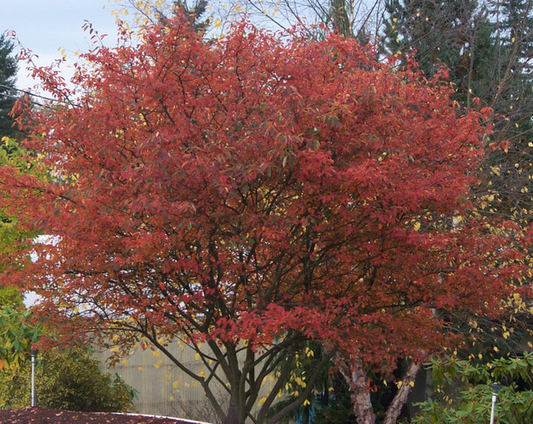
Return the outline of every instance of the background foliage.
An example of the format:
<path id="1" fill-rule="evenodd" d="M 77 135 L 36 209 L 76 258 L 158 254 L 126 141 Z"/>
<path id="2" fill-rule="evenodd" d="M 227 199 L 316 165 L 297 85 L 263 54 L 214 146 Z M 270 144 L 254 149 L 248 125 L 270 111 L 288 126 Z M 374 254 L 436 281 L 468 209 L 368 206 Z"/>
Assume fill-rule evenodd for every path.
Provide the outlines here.
<path id="1" fill-rule="evenodd" d="M 512 424 L 527 424 L 533 422 L 533 353 L 525 351 L 522 355 L 501 358 L 485 362 L 477 361 L 473 358 L 467 361 L 448 356 L 441 358 L 433 358 L 428 366 L 432 372 L 434 388 L 437 394 L 420 405 L 420 414 L 413 420 L 414 424 L 438 423 L 443 424 L 483 424 L 490 421 L 490 417 L 494 384 L 501 384 L 496 405 L 496 412 L 497 422 Z"/>
<path id="2" fill-rule="evenodd" d="M 72 348 L 65 350 L 56 348 L 38 355 L 36 370 L 36 390 L 39 407 L 77 411 L 94 412 L 127 412 L 132 410 L 135 393 L 132 388 L 126 385 L 118 376 L 102 372 L 98 361 L 92 358 L 89 351 L 85 348 Z M 0 408 L 4 409 L 29 407 L 30 403 L 30 389 L 31 367 L 28 359 L 22 366 L 15 370 L 3 370 L 0 374 Z"/>

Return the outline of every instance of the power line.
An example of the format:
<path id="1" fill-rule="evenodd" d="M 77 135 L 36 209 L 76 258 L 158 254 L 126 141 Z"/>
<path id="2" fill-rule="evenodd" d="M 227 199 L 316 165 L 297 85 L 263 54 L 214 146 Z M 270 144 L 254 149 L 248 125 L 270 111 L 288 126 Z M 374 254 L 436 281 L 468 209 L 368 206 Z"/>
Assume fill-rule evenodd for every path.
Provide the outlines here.
<path id="1" fill-rule="evenodd" d="M 62 103 L 62 102 L 56 99 L 50 98 L 40 95 L 31 92 L 26 90 L 22 90 L 14 87 L 7 86 L 3 84 L 0 84 L 0 88 L 3 89 L 11 91 L 15 91 L 20 93 L 47 101 L 53 102 Z M 18 99 L 19 97 L 2 92 L 0 92 L 0 95 L 4 96 L 9 98 Z"/>
<path id="2" fill-rule="evenodd" d="M 3 89 L 11 91 L 15 91 L 19 93 L 23 93 L 24 95 L 32 97 L 41 99 L 46 101 L 51 102 L 62 104 L 67 104 L 75 107 L 79 107 L 79 105 L 70 101 L 70 100 L 66 101 L 62 101 L 37 94 L 30 92 L 30 91 L 18 89 L 14 87 L 10 87 L 0 83 L 0 90 Z M 0 96 L 17 100 L 21 97 L 4 92 L 0 92 Z M 43 107 L 50 108 L 50 106 L 36 102 L 32 100 L 30 102 L 34 105 Z"/>
<path id="3" fill-rule="evenodd" d="M 17 100 L 21 98 L 19 97 L 5 93 L 0 92 L 0 97 L 7 98 L 14 100 Z M 30 100 L 30 103 L 33 105 L 46 108 L 51 108 L 47 105 L 43 105 L 43 104 L 33 100 Z"/>

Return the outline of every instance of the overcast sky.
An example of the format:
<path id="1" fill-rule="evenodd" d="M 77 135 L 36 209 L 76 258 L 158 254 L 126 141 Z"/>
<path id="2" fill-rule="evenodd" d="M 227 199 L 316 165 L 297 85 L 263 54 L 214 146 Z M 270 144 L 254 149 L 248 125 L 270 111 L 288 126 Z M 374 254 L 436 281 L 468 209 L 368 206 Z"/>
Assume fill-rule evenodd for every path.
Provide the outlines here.
<path id="1" fill-rule="evenodd" d="M 92 23 L 94 28 L 101 34 L 109 34 L 109 44 L 116 35 L 115 17 L 111 14 L 117 7 L 113 1 L 103 0 L 0 0 L 0 31 L 15 31 L 18 39 L 23 46 L 39 56 L 38 65 L 46 65 L 61 57 L 60 49 L 65 49 L 68 58 L 74 59 L 74 51 L 80 52 L 87 51 L 91 46 L 89 33 L 84 32 L 82 28 L 86 20 Z M 17 83 L 17 87 L 23 89 L 29 88 L 36 83 L 27 77 L 28 73 L 21 62 Z"/>

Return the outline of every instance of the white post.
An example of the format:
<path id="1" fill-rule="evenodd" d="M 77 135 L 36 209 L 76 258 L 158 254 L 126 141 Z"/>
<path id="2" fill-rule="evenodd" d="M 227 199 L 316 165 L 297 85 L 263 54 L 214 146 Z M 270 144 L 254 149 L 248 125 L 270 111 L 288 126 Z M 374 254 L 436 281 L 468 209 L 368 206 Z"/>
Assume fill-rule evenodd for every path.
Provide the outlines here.
<path id="1" fill-rule="evenodd" d="M 492 406 L 491 411 L 490 424 L 494 424 L 495 416 L 495 408 L 497 400 L 499 390 L 501 389 L 501 385 L 497 384 L 493 384 L 492 386 L 493 390 L 492 399 Z"/>
<path id="2" fill-rule="evenodd" d="M 35 361 L 37 353 L 37 351 L 36 350 L 32 350 L 31 355 L 31 407 L 37 407 L 36 393 L 35 390 Z"/>

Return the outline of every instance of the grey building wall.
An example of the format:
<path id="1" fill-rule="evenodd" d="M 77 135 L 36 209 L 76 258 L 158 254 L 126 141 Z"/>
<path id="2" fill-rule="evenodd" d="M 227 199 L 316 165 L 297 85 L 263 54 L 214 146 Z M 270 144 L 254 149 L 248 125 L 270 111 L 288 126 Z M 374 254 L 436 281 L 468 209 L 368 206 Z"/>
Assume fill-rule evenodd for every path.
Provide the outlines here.
<path id="1" fill-rule="evenodd" d="M 138 392 L 138 396 L 135 402 L 135 411 L 144 414 L 168 416 L 202 421 L 217 424 L 216 414 L 206 398 L 202 389 L 198 384 L 185 374 L 163 354 L 149 349 L 143 350 L 138 346 L 113 367 L 107 366 L 106 372 L 116 373 Z M 187 368 L 196 373 L 201 373 L 203 367 L 201 362 L 194 351 L 182 343 L 174 342 L 168 346 L 168 350 L 184 364 Z M 112 355 L 109 350 L 96 350 L 94 356 L 105 366 L 107 359 Z M 223 403 L 227 396 L 223 388 L 219 387 L 214 390 Z M 262 396 L 266 396 L 271 386 L 265 384 Z"/>

